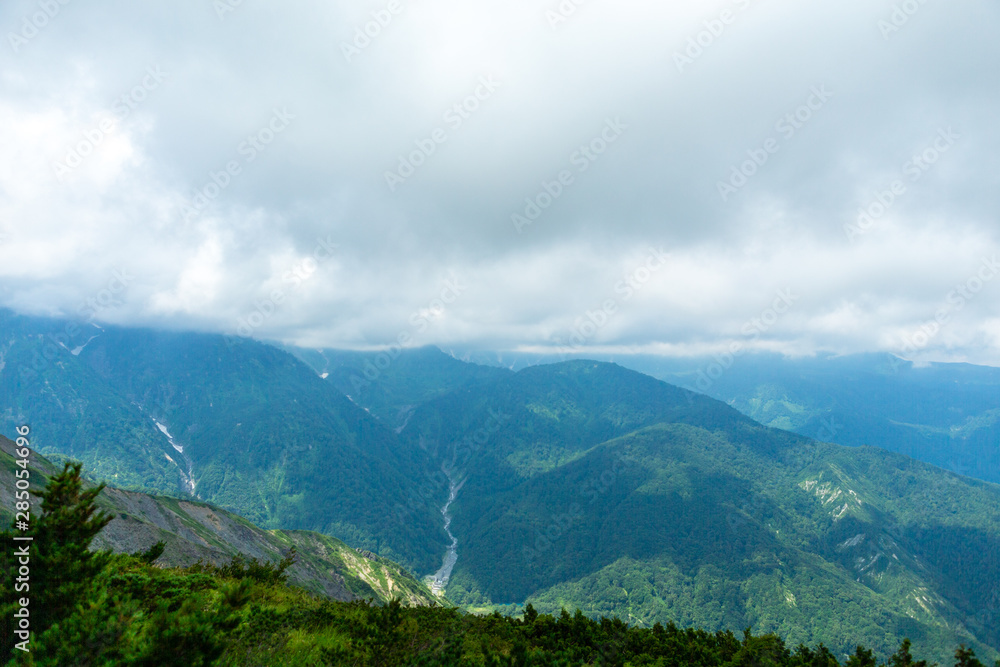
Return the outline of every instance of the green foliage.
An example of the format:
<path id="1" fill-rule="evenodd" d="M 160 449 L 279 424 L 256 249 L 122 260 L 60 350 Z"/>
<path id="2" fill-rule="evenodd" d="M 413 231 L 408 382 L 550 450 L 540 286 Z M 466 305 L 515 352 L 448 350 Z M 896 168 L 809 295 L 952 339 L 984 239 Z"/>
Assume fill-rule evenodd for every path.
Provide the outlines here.
<path id="1" fill-rule="evenodd" d="M 899 650 L 894 655 L 889 658 L 888 667 L 927 667 L 927 662 L 923 660 L 918 661 L 914 659 L 910 651 L 912 643 L 909 638 L 905 638 L 902 643 Z"/>
<path id="2" fill-rule="evenodd" d="M 205 572 L 218 577 L 241 580 L 246 579 L 265 584 L 287 583 L 287 571 L 297 560 L 297 552 L 296 547 L 292 546 L 284 557 L 276 563 L 258 561 L 256 558 L 248 558 L 238 553 L 228 564 L 216 565 L 200 561 L 188 569 L 192 572 Z"/>
<path id="3" fill-rule="evenodd" d="M 149 564 L 153 564 L 164 552 L 166 545 L 164 541 L 158 541 L 152 545 L 146 550 L 134 553 L 133 556 Z"/>
<path id="4" fill-rule="evenodd" d="M 878 667 L 875 657 L 872 651 L 858 645 L 854 654 L 848 660 L 845 667 Z"/>
<path id="5" fill-rule="evenodd" d="M 822 643 L 814 649 L 800 645 L 792 652 L 777 634 L 755 635 L 748 627 L 740 640 L 731 632 L 682 629 L 672 623 L 635 629 L 618 619 L 591 620 L 581 613 L 540 614 L 529 603 L 521 619 L 497 614 L 477 616 L 442 607 L 403 607 L 397 599 L 382 607 L 368 601 L 334 602 L 286 585 L 284 572 L 295 560 L 294 550 L 275 565 L 238 557 L 222 567 L 201 563 L 189 568 L 156 568 L 150 563 L 156 548 L 138 555 L 94 555 L 47 582 L 63 600 L 62 610 L 34 635 L 31 654 L 16 654 L 8 664 L 44 666 L 121 665 L 138 667 L 279 665 L 442 666 L 468 665 L 502 667 L 601 665 L 612 667 L 839 667 L 839 663 Z M 106 518 L 94 514 L 94 495 L 80 489 L 79 466 L 67 466 L 42 494 L 44 514 L 36 535 L 63 557 L 85 547 Z M 855 667 L 879 667 L 872 652 L 860 646 L 846 664 Z M 889 662 L 890 667 L 914 665 L 907 639 Z M 961 646 L 956 653 L 957 667 L 981 667 L 973 652 Z"/>
<path id="6" fill-rule="evenodd" d="M 31 538 L 27 561 L 30 570 L 29 589 L 15 596 L 13 579 L 21 561 L 15 557 L 13 548 L 6 546 L 0 559 L 4 572 L 2 613 L 5 626 L 12 621 L 15 597 L 31 599 L 29 604 L 31 631 L 40 634 L 70 615 L 77 600 L 81 599 L 90 580 L 103 570 L 109 557 L 107 553 L 94 553 L 89 550 L 90 542 L 110 522 L 111 517 L 97 510 L 95 499 L 104 486 L 83 490 L 80 463 L 66 463 L 61 473 L 51 478 L 44 491 L 31 493 L 41 499 L 41 514 L 28 531 L 18 533 Z M 2 649 L 8 656 L 13 649 L 14 638 L 10 632 L 4 632 Z M 13 542 L 13 532 L 5 531 L 2 535 L 5 545 L 25 544 Z"/>
<path id="7" fill-rule="evenodd" d="M 562 606 L 579 607 L 591 618 L 610 614 L 645 627 L 670 621 L 716 630 L 752 627 L 781 636 L 796 645 L 822 642 L 843 659 L 859 642 L 884 655 L 895 651 L 902 636 L 911 636 L 919 651 L 941 662 L 963 640 L 981 652 L 1000 645 L 1000 625 L 994 593 L 1000 585 L 1000 489 L 872 448 L 844 448 L 761 427 L 729 407 L 608 364 L 580 361 L 530 368 L 475 391 L 455 392 L 418 408 L 403 433 L 415 446 L 427 441 L 448 454 L 470 452 L 458 475 L 466 480 L 453 507 L 452 531 L 459 537 L 459 560 L 447 591 L 449 599 L 475 609 L 532 601 L 537 609 L 555 614 Z M 493 410 L 508 417 L 482 446 L 468 445 Z M 523 467 L 540 450 L 555 468 Z"/>
<path id="8" fill-rule="evenodd" d="M 966 647 L 963 645 L 958 648 L 955 653 L 956 664 L 955 667 L 985 667 L 976 657 L 975 651 Z"/>

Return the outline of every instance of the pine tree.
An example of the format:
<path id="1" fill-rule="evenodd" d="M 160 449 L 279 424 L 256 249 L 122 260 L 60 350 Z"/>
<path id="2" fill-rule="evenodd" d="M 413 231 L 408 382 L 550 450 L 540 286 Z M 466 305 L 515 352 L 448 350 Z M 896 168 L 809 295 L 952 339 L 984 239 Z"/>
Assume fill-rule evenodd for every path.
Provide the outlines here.
<path id="1" fill-rule="evenodd" d="M 66 463 L 62 472 L 50 479 L 44 491 L 30 492 L 42 500 L 40 518 L 26 531 L 17 533 L 22 537 L 31 537 L 28 562 L 30 570 L 29 589 L 16 594 L 30 600 L 30 630 L 36 637 L 71 613 L 89 583 L 103 568 L 110 556 L 106 553 L 92 553 L 89 548 L 91 542 L 112 518 L 97 510 L 95 502 L 104 484 L 84 491 L 80 463 Z M 5 575 L 3 588 L 4 598 L 2 608 L 5 624 L 9 622 L 14 593 Z M 10 632 L 4 632 L 2 649 L 5 659 L 13 653 L 13 640 Z M 15 569 L 11 550 L 5 548 L 1 564 L 5 573 Z M 3 543 L 12 545 L 14 533 L 9 530 L 2 532 Z"/>
<path id="2" fill-rule="evenodd" d="M 855 654 L 851 656 L 846 663 L 846 667 L 877 667 L 877 662 L 872 651 L 861 646 L 857 646 Z"/>
<path id="3" fill-rule="evenodd" d="M 41 515 L 32 532 L 32 603 L 37 611 L 33 621 L 33 631 L 40 633 L 69 614 L 80 600 L 80 595 L 107 563 L 108 553 L 93 553 L 89 548 L 93 539 L 113 518 L 97 508 L 96 499 L 104 487 L 104 483 L 84 491 L 80 463 L 66 463 L 62 472 L 51 479 L 43 491 L 32 493 L 41 499 Z"/>
<path id="4" fill-rule="evenodd" d="M 962 645 L 956 651 L 955 655 L 956 663 L 955 667 L 986 667 L 975 656 L 975 651 Z"/>

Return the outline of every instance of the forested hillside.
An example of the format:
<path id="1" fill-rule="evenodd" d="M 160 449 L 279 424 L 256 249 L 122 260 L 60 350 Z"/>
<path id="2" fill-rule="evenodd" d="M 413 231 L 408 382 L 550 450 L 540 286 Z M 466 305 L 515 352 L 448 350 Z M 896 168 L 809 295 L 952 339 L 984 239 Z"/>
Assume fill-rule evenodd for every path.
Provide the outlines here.
<path id="1" fill-rule="evenodd" d="M 429 451 L 429 460 L 463 482 L 453 509 L 460 556 L 447 594 L 474 607 L 530 601 L 543 610 L 578 607 L 590 614 L 613 614 L 644 627 L 669 620 L 711 628 L 753 627 L 785 634 L 798 643 L 822 641 L 844 652 L 857 639 L 885 651 L 904 633 L 940 660 L 946 647 L 961 640 L 983 647 L 999 645 L 1000 487 L 970 480 L 875 448 L 844 448 L 763 427 L 723 404 L 610 364 L 580 361 L 524 369 L 511 377 L 436 399 L 418 409 L 401 435 Z"/>
<path id="2" fill-rule="evenodd" d="M 9 664 L 61 667 L 90 664 L 180 666 L 308 665 L 549 666 L 567 665 L 726 667 L 769 665 L 775 667 L 838 667 L 842 663 L 824 645 L 791 647 L 774 634 L 712 632 L 658 624 L 648 629 L 634 628 L 616 619 L 589 620 L 581 612 L 543 615 L 528 604 L 520 620 L 494 614 L 483 618 L 440 607 L 403 608 L 397 600 L 378 607 L 367 601 L 347 603 L 318 598 L 287 584 L 288 572 L 296 560 L 293 552 L 277 563 L 237 558 L 224 565 L 198 563 L 189 568 L 157 567 L 159 546 L 131 555 L 88 551 L 89 543 L 111 518 L 95 506 L 96 489 L 85 490 L 77 467 L 66 465 L 38 495 L 43 511 L 21 535 L 33 538 L 29 549 L 35 586 L 28 607 L 32 610 L 27 627 L 12 628 L 14 609 L 25 609 L 23 601 L 14 602 L 9 577 L 2 579 L 0 658 Z M 914 657 L 906 639 L 887 661 L 891 667 L 927 667 L 927 663 Z M 850 667 L 877 667 L 876 654 L 858 645 L 845 662 Z M 955 667 L 983 667 L 973 650 L 958 646 L 953 653 Z M 0 567 L 12 570 L 14 557 L 6 550 L 0 554 Z M 11 532 L 3 531 L 3 541 L 11 540 Z"/>
<path id="3" fill-rule="evenodd" d="M 961 642 L 992 660 L 1000 643 L 1000 489 L 875 447 L 843 447 L 763 426 L 717 400 L 612 364 L 583 360 L 511 370 L 469 365 L 431 348 L 393 354 L 287 350 L 253 341 L 216 336 L 106 327 L 82 342 L 61 344 L 65 323 L 8 316 L 0 380 L 5 424 L 32 424 L 33 442 L 46 456 L 82 458 L 90 477 L 127 488 L 121 495 L 151 487 L 179 497 L 158 501 L 173 521 L 188 525 L 206 543 L 212 531 L 198 517 L 207 502 L 224 507 L 269 530 L 316 530 L 357 548 L 400 563 L 468 610 L 521 613 L 529 602 L 542 612 L 581 609 L 588 617 L 615 616 L 641 629 L 670 622 L 717 631 L 774 632 L 793 644 L 826 645 L 843 660 L 858 641 L 887 656 L 908 636 L 917 652 L 943 663 Z M 302 556 L 340 549 L 335 541 L 314 537 L 300 542 Z M 294 538 L 278 531 L 260 557 L 274 558 Z M 223 532 L 241 523 L 230 515 L 217 528 Z M 35 351 L 45 363 L 29 365 Z"/>
<path id="4" fill-rule="evenodd" d="M 389 557 L 421 573 L 433 570 L 447 542 L 435 507 L 413 512 L 406 523 L 384 521 L 393 500 L 404 498 L 417 490 L 414 472 L 420 465 L 413 452 L 397 443 L 397 435 L 288 353 L 257 342 L 220 336 L 104 328 L 84 347 L 59 344 L 69 324 L 7 315 L 1 331 L 6 363 L 0 370 L 0 424 L 8 432 L 21 423 L 33 423 L 34 443 L 45 455 L 82 460 L 93 479 L 108 481 L 123 488 L 185 494 L 227 508 L 266 528 L 317 530 Z M 43 361 L 31 367 L 32 357 Z"/>
<path id="5" fill-rule="evenodd" d="M 764 352 L 690 358 L 625 355 L 595 357 L 722 400 L 763 424 L 829 442 L 851 446 L 870 445 L 894 451 L 964 475 L 1000 484 L 1000 368 L 959 363 L 916 364 L 891 354 L 863 354 L 839 356 L 828 354 L 794 358 Z M 555 355 L 464 353 L 467 358 L 484 363 L 516 368 L 565 360 Z"/>

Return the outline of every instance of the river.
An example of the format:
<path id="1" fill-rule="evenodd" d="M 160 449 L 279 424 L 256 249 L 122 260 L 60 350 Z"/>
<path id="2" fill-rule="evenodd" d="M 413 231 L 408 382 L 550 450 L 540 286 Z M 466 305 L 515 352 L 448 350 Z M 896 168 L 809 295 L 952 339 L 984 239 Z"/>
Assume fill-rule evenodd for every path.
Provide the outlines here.
<path id="1" fill-rule="evenodd" d="M 458 483 L 449 475 L 449 496 L 441 511 L 444 521 L 444 529 L 451 541 L 443 559 L 442 567 L 433 575 L 430 585 L 431 591 L 438 596 L 443 595 L 453 570 L 458 560 L 458 554 L 457 550 L 458 540 L 450 530 L 452 519 L 450 508 L 466 479 Z"/>

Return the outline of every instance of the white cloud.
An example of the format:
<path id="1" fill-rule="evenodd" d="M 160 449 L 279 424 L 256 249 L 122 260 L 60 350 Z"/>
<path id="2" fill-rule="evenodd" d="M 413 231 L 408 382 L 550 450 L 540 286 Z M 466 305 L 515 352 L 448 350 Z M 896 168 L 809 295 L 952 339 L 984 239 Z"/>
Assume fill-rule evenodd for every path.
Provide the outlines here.
<path id="1" fill-rule="evenodd" d="M 107 320 L 230 332 L 277 288 L 288 294 L 253 334 L 318 345 L 379 346 L 409 331 L 416 342 L 507 347 L 552 345 L 607 298 L 647 244 L 668 249 L 671 260 L 587 344 L 685 353 L 724 347 L 784 289 L 793 288 L 799 300 L 752 344 L 791 352 L 888 350 L 934 315 L 951 290 L 998 248 L 1000 150 L 993 68 L 1000 8 L 983 0 L 956 7 L 930 2 L 886 40 L 878 28 L 894 3 L 855 0 L 831 5 L 773 2 L 588 2 L 553 29 L 546 15 L 558 2 L 401 2 L 403 9 L 348 63 L 341 48 L 386 3 L 267 4 L 246 0 L 220 20 L 209 4 L 68 4 L 16 52 L 5 43 L 0 78 L 0 303 L 31 312 L 72 314 L 123 268 L 136 276 L 119 303 L 99 315 Z M 995 314 L 1000 282 L 987 284 L 919 354 L 1000 363 Z M 905 165 L 948 126 L 960 137 L 862 234 L 850 240 L 843 230 L 896 179 L 908 179 Z M 573 182 L 521 235 L 510 219 L 563 170 L 572 170 Z M 384 174 L 440 127 L 447 136 L 395 193 L 386 186 Z M 779 147 L 726 202 L 717 185 L 771 137 Z M 582 172 L 573 154 L 598 136 L 607 119 L 620 117 L 628 129 Z M 234 160 L 240 168 L 200 215 L 185 219 L 181 208 Z M 789 136 L 775 124 L 807 102 L 814 86 L 825 86 L 834 94 Z M 475 91 L 481 77 L 493 77 L 500 85 L 455 127 L 444 114 Z M 299 284 L 281 278 L 329 237 L 339 247 Z M 60 179 L 53 169 L 109 118 L 115 121 L 75 169 Z M 0 7 L 0 32 L 17 31 L 36 4 L 19 0 Z M 450 274 L 469 287 L 441 313 L 429 311 Z M 286 109 L 295 119 L 271 140 L 265 131 L 276 109 Z M 691 44 L 701 38 L 703 51 L 679 72 L 675 57 Z M 725 9 L 735 18 L 715 37 L 706 36 Z M 269 140 L 251 159 L 243 148 L 251 136 Z M 151 86 L 150 67 L 167 75 Z"/>

